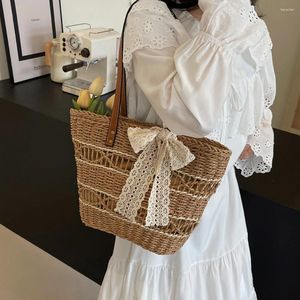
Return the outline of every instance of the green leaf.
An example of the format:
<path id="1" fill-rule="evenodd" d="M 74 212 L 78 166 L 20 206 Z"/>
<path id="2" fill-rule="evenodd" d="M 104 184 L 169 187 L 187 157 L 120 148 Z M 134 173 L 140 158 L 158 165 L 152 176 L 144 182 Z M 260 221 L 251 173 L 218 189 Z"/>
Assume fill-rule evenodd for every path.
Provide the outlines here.
<path id="1" fill-rule="evenodd" d="M 97 114 L 104 115 L 105 115 L 105 103 L 102 101 L 100 101 L 97 111 Z"/>
<path id="2" fill-rule="evenodd" d="M 75 109 L 80 110 L 81 110 L 81 108 L 77 102 L 75 101 L 77 100 L 72 99 L 73 105 Z"/>
<path id="3" fill-rule="evenodd" d="M 97 108 L 99 101 L 97 99 L 93 99 L 95 100 L 92 100 L 91 104 L 89 106 L 88 111 L 91 112 L 95 112 Z"/>

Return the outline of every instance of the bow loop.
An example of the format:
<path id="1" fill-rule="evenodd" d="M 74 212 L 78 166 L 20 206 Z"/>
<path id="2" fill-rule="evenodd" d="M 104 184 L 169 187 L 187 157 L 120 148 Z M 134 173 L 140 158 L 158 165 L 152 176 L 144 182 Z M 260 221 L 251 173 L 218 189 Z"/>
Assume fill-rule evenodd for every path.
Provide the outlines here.
<path id="1" fill-rule="evenodd" d="M 195 156 L 190 152 L 189 148 L 185 146 L 182 142 L 176 139 L 175 143 L 172 139 L 169 143 L 169 150 L 171 158 L 171 169 L 173 170 L 177 170 L 183 168 L 195 159 Z"/>
<path id="2" fill-rule="evenodd" d="M 155 138 L 158 134 L 161 128 L 157 127 L 155 127 L 144 129 L 137 127 L 135 128 L 129 127 L 127 131 L 129 140 L 132 147 L 135 153 L 137 153 L 145 149 L 148 144 L 155 139 Z"/>

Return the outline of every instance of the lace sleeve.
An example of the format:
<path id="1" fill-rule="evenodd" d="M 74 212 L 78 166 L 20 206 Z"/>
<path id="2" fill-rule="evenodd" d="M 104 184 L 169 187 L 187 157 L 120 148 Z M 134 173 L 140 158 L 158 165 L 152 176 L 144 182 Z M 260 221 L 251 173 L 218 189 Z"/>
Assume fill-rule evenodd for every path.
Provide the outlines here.
<path id="1" fill-rule="evenodd" d="M 241 174 L 245 177 L 249 177 L 254 173 L 266 173 L 271 171 L 273 158 L 274 135 L 272 126 L 271 125 L 272 114 L 271 110 L 267 108 L 264 113 L 263 120 L 262 118 L 261 126 L 256 128 L 254 134 L 249 136 L 247 142 L 251 147 L 254 153 L 250 158 L 244 160 L 238 159 L 234 166 L 241 170 Z"/>
<path id="2" fill-rule="evenodd" d="M 141 6 L 137 6 L 133 9 L 128 17 L 127 25 L 124 36 L 124 52 L 123 61 L 127 73 L 132 75 L 138 88 L 167 128 L 179 135 L 187 135 L 195 137 L 202 137 L 209 133 L 215 128 L 215 124 L 222 112 L 222 108 L 226 100 L 232 79 L 232 65 L 237 53 L 224 39 L 220 39 L 205 31 L 200 31 L 193 37 L 189 37 L 181 23 L 172 16 L 165 3 L 161 1 L 145 1 L 140 2 Z M 130 108 L 135 104 L 131 103 Z"/>
<path id="3" fill-rule="evenodd" d="M 238 159 L 235 164 L 236 168 L 240 169 L 241 173 L 244 177 L 248 177 L 255 173 L 266 173 L 271 171 L 272 167 L 273 158 L 274 152 L 274 134 L 272 126 L 272 114 L 270 107 L 273 103 L 275 98 L 276 92 L 276 80 L 273 66 L 272 55 L 271 50 L 267 56 L 265 63 L 265 67 L 260 71 L 264 87 L 265 102 L 264 103 L 264 111 L 260 125 L 256 127 L 254 133 L 248 137 L 247 142 L 251 147 L 254 153 L 250 158 L 244 160 Z"/>

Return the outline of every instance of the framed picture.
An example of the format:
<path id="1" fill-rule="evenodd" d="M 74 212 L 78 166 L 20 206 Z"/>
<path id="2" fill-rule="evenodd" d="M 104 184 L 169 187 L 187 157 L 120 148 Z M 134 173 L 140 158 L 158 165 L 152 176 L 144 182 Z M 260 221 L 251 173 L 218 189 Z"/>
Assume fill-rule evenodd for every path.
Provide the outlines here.
<path id="1" fill-rule="evenodd" d="M 60 0 L 1 0 L 1 5 L 0 9 L 2 26 L 5 45 L 10 76 L 14 83 L 20 82 L 26 80 L 45 75 L 49 73 L 49 69 L 44 62 L 44 46 L 45 42 L 50 41 L 58 36 L 62 31 L 62 22 Z"/>

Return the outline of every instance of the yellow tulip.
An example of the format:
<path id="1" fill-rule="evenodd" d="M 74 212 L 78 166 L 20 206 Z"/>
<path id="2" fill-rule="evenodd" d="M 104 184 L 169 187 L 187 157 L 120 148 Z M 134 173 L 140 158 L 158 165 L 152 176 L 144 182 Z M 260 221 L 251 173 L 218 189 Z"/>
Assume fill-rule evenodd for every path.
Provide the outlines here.
<path id="1" fill-rule="evenodd" d="M 104 81 L 102 77 L 96 77 L 91 84 L 89 88 L 89 92 L 93 95 L 97 97 L 102 95 L 102 94 L 104 87 Z"/>
<path id="2" fill-rule="evenodd" d="M 89 107 L 91 101 L 90 94 L 88 90 L 83 90 L 79 92 L 81 93 L 80 94 L 78 98 L 77 103 L 81 108 L 86 109 Z"/>
<path id="3" fill-rule="evenodd" d="M 115 98 L 115 94 L 111 96 L 106 102 L 106 105 L 111 111 L 113 108 Z"/>

